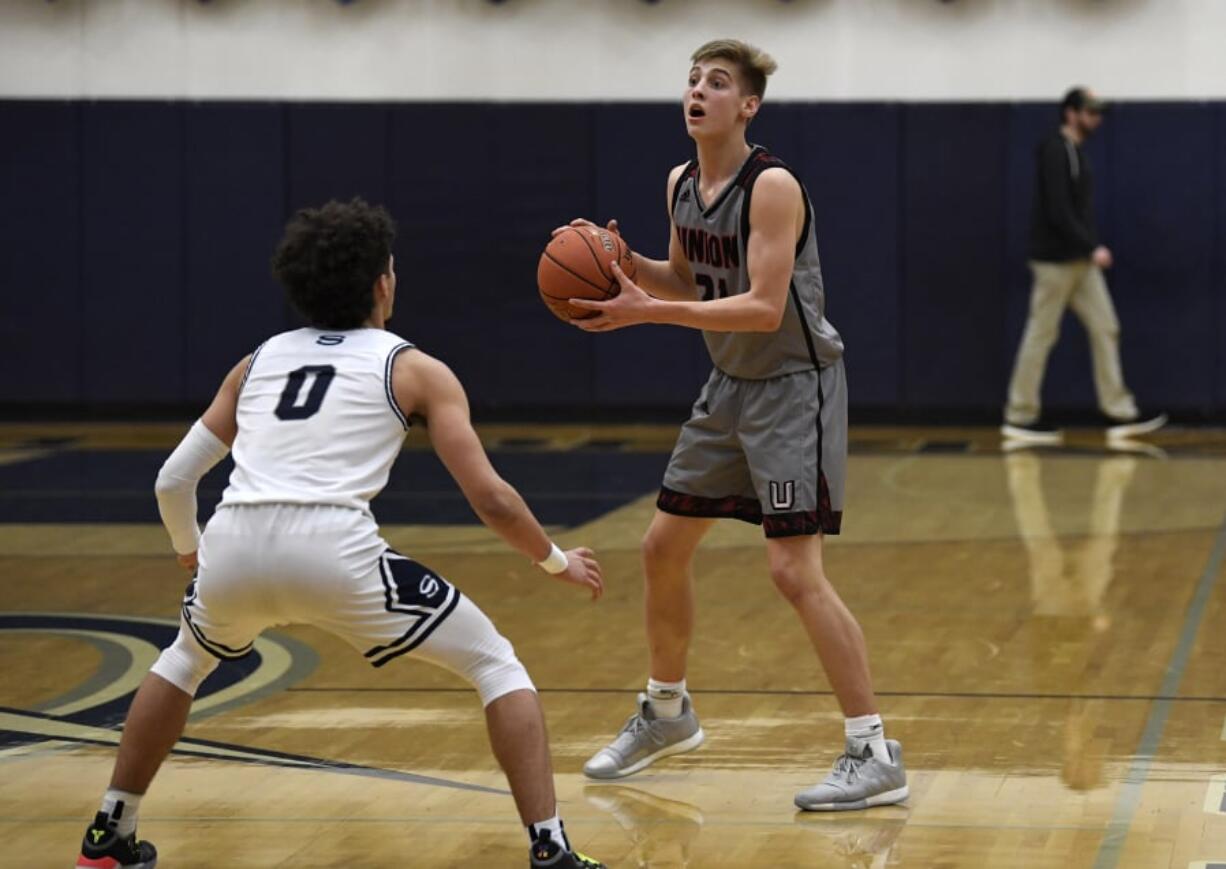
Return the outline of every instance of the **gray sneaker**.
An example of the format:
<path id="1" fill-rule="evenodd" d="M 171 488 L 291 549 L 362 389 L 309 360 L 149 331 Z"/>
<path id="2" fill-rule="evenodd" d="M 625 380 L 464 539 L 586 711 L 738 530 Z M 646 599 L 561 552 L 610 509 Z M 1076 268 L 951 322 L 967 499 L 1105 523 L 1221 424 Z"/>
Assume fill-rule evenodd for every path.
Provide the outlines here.
<path id="1" fill-rule="evenodd" d="M 801 809 L 807 811 L 841 811 L 865 809 L 874 806 L 897 803 L 908 798 L 908 790 L 900 743 L 895 740 L 885 740 L 893 763 L 886 763 L 874 757 L 866 741 L 848 737 L 845 753 L 836 760 L 831 773 L 822 783 L 796 794 L 794 802 Z"/>
<path id="2" fill-rule="evenodd" d="M 703 743 L 704 735 L 688 696 L 683 697 L 682 713 L 677 718 L 655 718 L 645 693 L 639 693 L 638 698 L 638 711 L 629 718 L 614 741 L 599 751 L 584 765 L 583 773 L 590 778 L 605 780 L 621 778 L 633 774 L 659 759 L 695 749 Z"/>

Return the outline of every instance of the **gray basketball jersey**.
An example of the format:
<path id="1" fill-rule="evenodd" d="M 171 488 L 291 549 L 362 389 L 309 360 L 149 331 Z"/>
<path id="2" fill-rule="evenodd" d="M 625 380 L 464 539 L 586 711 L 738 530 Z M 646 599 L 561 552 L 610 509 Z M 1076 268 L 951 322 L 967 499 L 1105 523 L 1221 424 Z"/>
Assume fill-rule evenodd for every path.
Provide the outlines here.
<path id="1" fill-rule="evenodd" d="M 843 340 L 824 315 L 825 301 L 811 203 L 801 183 L 806 218 L 797 244 L 787 307 L 779 329 L 773 333 L 745 332 L 702 332 L 715 367 L 734 378 L 760 380 L 827 366 L 842 358 Z M 689 263 L 703 301 L 749 292 L 749 276 L 746 252 L 750 229 L 750 206 L 754 183 L 763 170 L 779 166 L 800 180 L 788 166 L 760 146 L 755 146 L 737 175 L 710 205 L 702 203 L 698 182 L 698 161 L 689 162 L 672 193 L 672 218 L 679 243 Z"/>

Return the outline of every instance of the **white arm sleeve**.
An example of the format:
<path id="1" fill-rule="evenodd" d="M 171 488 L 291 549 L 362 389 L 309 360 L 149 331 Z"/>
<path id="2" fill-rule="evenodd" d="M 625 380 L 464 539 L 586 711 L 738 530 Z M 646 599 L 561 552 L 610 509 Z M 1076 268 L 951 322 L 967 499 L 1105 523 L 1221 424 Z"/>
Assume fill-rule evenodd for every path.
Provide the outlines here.
<path id="1" fill-rule="evenodd" d="M 155 485 L 155 491 L 162 520 L 170 535 L 173 547 L 178 554 L 188 554 L 197 551 L 200 535 L 196 519 L 197 513 L 196 489 L 200 479 L 227 455 L 230 448 L 198 420 L 161 467 Z"/>

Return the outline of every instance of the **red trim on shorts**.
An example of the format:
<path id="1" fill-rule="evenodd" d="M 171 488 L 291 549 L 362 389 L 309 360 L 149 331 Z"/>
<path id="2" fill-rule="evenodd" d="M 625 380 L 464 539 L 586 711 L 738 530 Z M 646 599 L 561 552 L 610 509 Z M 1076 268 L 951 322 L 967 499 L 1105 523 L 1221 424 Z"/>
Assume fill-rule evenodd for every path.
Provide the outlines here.
<path id="1" fill-rule="evenodd" d="M 817 511 L 800 511 L 791 513 L 775 514 L 768 514 L 763 517 L 763 524 L 766 538 L 774 538 L 819 534 L 837 535 L 840 531 L 842 511 L 821 512 Z"/>
<path id="2" fill-rule="evenodd" d="M 757 499 L 740 496 L 727 496 L 719 498 L 711 498 L 678 492 L 662 486 L 657 501 L 657 508 L 666 513 L 674 515 L 697 518 L 734 518 L 754 524 L 762 524 L 763 516 L 760 504 Z"/>

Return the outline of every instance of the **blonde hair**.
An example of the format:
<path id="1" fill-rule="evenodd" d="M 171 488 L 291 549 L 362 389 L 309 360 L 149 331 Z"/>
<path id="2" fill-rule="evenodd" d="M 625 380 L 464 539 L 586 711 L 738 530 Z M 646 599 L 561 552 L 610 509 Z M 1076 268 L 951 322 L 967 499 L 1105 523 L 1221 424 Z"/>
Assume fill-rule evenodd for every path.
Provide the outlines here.
<path id="1" fill-rule="evenodd" d="M 690 59 L 694 63 L 717 58 L 728 59 L 738 68 L 743 82 L 749 92 L 760 99 L 764 97 L 767 77 L 777 71 L 777 63 L 771 56 L 757 47 L 737 39 L 717 39 L 706 43 L 698 48 Z"/>

